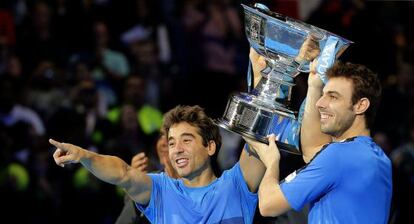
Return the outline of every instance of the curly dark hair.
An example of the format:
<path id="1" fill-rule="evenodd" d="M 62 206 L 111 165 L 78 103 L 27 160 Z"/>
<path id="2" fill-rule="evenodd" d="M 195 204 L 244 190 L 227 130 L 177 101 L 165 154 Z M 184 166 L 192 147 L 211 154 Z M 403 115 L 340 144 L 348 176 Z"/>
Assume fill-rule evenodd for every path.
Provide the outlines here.
<path id="1" fill-rule="evenodd" d="M 374 122 L 377 109 L 379 105 L 382 91 L 381 83 L 376 73 L 375 73 L 365 66 L 360 64 L 346 63 L 341 62 L 337 61 L 327 72 L 327 78 L 342 77 L 351 80 L 353 85 L 352 99 L 352 104 L 356 103 L 362 98 L 367 98 L 371 104 L 365 113 L 366 120 L 366 124 L 367 128 L 371 128 Z"/>

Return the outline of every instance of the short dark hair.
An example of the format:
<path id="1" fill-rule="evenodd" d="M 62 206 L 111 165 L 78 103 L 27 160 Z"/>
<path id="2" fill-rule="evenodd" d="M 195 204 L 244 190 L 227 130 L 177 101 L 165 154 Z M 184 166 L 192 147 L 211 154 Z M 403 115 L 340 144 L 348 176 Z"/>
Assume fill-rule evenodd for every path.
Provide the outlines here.
<path id="1" fill-rule="evenodd" d="M 209 141 L 213 140 L 216 145 L 216 155 L 222 144 L 221 140 L 221 136 L 219 132 L 219 129 L 212 119 L 206 115 L 203 108 L 197 105 L 195 106 L 183 106 L 179 105 L 167 112 L 164 116 L 164 120 L 162 130 L 168 137 L 168 132 L 172 125 L 177 124 L 181 122 L 186 122 L 198 128 L 199 129 L 199 133 L 203 140 L 203 145 L 207 146 Z"/>
<path id="2" fill-rule="evenodd" d="M 371 128 L 374 122 L 377 109 L 379 105 L 382 89 L 380 81 L 376 73 L 375 73 L 365 66 L 364 65 L 349 63 L 350 62 L 344 63 L 338 61 L 327 71 L 327 75 L 328 79 L 338 77 L 342 77 L 351 80 L 353 85 L 352 98 L 352 104 L 357 103 L 360 99 L 365 97 L 370 101 L 370 105 L 365 114 L 366 120 L 366 124 L 367 128 Z"/>

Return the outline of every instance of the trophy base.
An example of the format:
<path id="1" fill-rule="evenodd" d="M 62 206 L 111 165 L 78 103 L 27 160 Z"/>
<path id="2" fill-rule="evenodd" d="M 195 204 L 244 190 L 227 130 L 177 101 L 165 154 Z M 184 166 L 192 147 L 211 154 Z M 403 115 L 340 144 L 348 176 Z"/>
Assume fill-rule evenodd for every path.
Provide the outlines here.
<path id="1" fill-rule="evenodd" d="M 299 132 L 300 126 L 293 113 L 287 113 L 288 109 L 279 110 L 273 109 L 269 109 L 257 104 L 254 100 L 257 99 L 256 96 L 247 94 L 242 94 L 238 95 L 233 95 L 228 102 L 223 118 L 216 120 L 217 125 L 227 130 L 243 136 L 249 138 L 257 140 L 268 145 L 268 135 L 272 134 L 276 134 L 276 143 L 279 149 L 279 150 L 298 155 L 302 154 L 299 148 Z"/>

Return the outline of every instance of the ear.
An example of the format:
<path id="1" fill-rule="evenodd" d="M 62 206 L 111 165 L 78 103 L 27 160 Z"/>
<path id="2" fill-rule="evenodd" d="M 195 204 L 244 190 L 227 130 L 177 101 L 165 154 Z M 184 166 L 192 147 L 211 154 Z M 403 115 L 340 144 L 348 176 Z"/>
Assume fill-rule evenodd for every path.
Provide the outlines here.
<path id="1" fill-rule="evenodd" d="M 207 145 L 208 149 L 207 148 L 208 152 L 208 155 L 211 156 L 215 154 L 216 150 L 216 145 L 215 141 L 211 140 L 208 142 L 208 147 Z"/>
<path id="2" fill-rule="evenodd" d="M 361 98 L 354 106 L 354 110 L 357 115 L 363 114 L 369 107 L 370 106 L 370 102 L 368 98 Z"/>

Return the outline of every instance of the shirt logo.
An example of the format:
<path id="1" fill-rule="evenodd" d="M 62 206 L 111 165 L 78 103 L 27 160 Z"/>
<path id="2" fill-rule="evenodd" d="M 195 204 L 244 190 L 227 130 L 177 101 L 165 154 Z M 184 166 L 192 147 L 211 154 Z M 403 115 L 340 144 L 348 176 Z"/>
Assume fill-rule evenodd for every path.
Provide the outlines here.
<path id="1" fill-rule="evenodd" d="M 290 174 L 285 178 L 285 182 L 288 183 L 292 181 L 297 175 L 296 171 L 295 171 Z"/>

